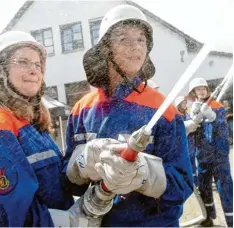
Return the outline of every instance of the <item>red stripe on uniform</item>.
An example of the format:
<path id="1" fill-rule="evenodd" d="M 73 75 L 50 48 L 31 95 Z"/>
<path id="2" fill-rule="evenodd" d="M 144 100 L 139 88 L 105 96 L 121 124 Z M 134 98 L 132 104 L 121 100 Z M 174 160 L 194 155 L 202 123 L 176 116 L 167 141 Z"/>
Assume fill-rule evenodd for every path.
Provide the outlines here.
<path id="1" fill-rule="evenodd" d="M 90 108 L 94 106 L 96 104 L 100 102 L 104 102 L 106 100 L 105 97 L 104 93 L 100 87 L 97 91 L 90 93 L 86 95 L 80 100 L 76 103 L 72 110 L 72 115 L 79 115 L 81 111 L 85 108 Z"/>
<path id="2" fill-rule="evenodd" d="M 140 94 L 136 92 L 135 91 L 125 98 L 125 101 L 131 102 L 144 106 L 158 109 L 161 105 L 165 99 L 164 95 L 152 88 L 147 86 L 144 91 L 144 92 Z M 178 114 L 178 112 L 175 107 L 174 105 L 170 105 L 166 110 L 163 115 L 168 121 L 172 121 L 175 117 L 176 114 Z M 145 84 L 141 83 L 138 88 L 139 91 L 142 91 L 144 87 L 144 85 Z"/>

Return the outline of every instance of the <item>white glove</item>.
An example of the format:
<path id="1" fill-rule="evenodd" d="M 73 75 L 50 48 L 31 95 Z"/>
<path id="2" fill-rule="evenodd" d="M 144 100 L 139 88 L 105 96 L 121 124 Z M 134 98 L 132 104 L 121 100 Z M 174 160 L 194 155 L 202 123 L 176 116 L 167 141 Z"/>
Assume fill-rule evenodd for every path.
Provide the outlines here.
<path id="1" fill-rule="evenodd" d="M 206 117 L 207 118 L 207 122 L 213 122 L 216 118 L 216 113 L 212 110 L 210 106 L 209 106 L 205 103 L 204 102 L 201 108 L 201 111 L 202 115 Z"/>
<path id="2" fill-rule="evenodd" d="M 101 225 L 102 220 L 103 216 L 104 215 L 109 212 L 113 205 L 112 195 L 105 203 L 105 202 L 101 204 L 96 203 L 92 205 L 90 203 L 95 197 L 93 199 L 93 191 L 96 186 L 92 185 L 94 186 L 89 187 L 83 196 L 81 197 L 66 211 L 54 209 L 49 209 L 49 212 L 55 227 L 100 227 Z M 88 207 L 89 211 L 89 213 L 84 213 L 84 201 Z"/>
<path id="3" fill-rule="evenodd" d="M 111 144 L 119 144 L 120 142 L 116 140 L 112 139 L 104 138 L 102 139 L 94 139 L 90 141 L 86 144 L 81 144 L 76 147 L 69 161 L 67 169 L 67 176 L 70 181 L 75 184 L 80 185 L 91 182 L 90 181 L 90 180 L 95 181 L 101 180 L 100 176 L 97 172 L 95 168 L 95 164 L 101 161 L 99 157 L 101 152 L 103 151 L 105 146 Z"/>
<path id="4" fill-rule="evenodd" d="M 100 158 L 101 162 L 96 164 L 95 167 L 97 171 L 102 178 L 104 183 L 109 190 L 113 193 L 118 194 L 126 194 L 140 188 L 145 182 L 149 174 L 146 161 L 142 159 L 139 159 L 138 155 L 136 162 L 130 162 L 120 157 L 120 153 L 116 151 L 121 151 L 126 148 L 127 144 L 120 144 L 118 148 L 116 145 L 110 145 L 105 151 L 100 154 Z"/>
<path id="5" fill-rule="evenodd" d="M 136 162 L 129 162 L 121 158 L 119 153 L 114 151 L 120 151 L 126 148 L 127 144 L 123 144 L 118 147 L 114 146 L 110 149 L 100 154 L 101 163 L 97 164 L 96 165 L 97 170 L 102 178 L 107 188 L 112 192 L 116 194 L 126 194 L 135 190 L 145 195 L 150 197 L 157 198 L 162 195 L 166 188 L 166 177 L 164 169 L 161 158 L 140 152 L 138 154 Z"/>
<path id="6" fill-rule="evenodd" d="M 147 196 L 155 198 L 159 198 L 164 192 L 166 189 L 167 184 L 165 171 L 162 163 L 162 159 L 158 157 L 144 153 L 140 152 L 138 155 L 139 159 L 144 161 L 145 160 L 147 164 L 148 172 L 148 176 L 145 182 L 141 188 L 136 190 L 138 192 Z"/>
<path id="7" fill-rule="evenodd" d="M 196 131 L 199 126 L 200 125 L 196 124 L 193 120 L 186 120 L 188 121 L 184 121 L 186 131 L 186 135 L 190 135 L 189 134 Z"/>
<path id="8" fill-rule="evenodd" d="M 191 115 L 197 115 L 200 111 L 202 104 L 202 102 L 196 101 L 197 102 L 193 102 L 191 109 Z"/>
<path id="9" fill-rule="evenodd" d="M 190 116 L 193 121 L 197 124 L 199 124 L 203 122 L 203 116 L 200 110 L 202 105 L 202 103 L 198 101 L 194 102 L 193 103 L 191 109 L 191 111 Z"/>
<path id="10" fill-rule="evenodd" d="M 200 113 L 193 115 L 192 112 L 190 116 L 191 118 L 194 122 L 194 123 L 199 125 L 199 124 L 203 122 L 203 116 L 201 112 L 198 112 Z"/>

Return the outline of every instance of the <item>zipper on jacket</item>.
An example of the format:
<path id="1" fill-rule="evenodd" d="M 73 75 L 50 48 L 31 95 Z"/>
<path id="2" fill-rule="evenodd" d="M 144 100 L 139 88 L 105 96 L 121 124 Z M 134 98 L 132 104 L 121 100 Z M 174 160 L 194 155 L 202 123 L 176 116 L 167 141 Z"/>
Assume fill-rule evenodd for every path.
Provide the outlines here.
<path id="1" fill-rule="evenodd" d="M 157 214 L 161 214 L 160 203 L 160 198 L 155 198 L 157 206 Z"/>

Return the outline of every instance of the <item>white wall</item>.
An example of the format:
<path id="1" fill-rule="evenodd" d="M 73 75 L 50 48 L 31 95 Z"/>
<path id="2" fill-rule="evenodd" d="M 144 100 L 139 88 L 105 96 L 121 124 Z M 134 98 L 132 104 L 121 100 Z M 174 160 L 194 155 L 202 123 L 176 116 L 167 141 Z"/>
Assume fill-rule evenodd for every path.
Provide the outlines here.
<path id="1" fill-rule="evenodd" d="M 233 59 L 228 57 L 218 56 L 213 55 L 209 55 L 203 62 L 195 73 L 192 78 L 197 77 L 202 77 L 206 79 L 207 80 L 216 79 L 225 77 L 229 70 L 233 62 Z M 189 54 L 187 57 L 186 61 L 189 63 L 193 60 L 196 55 L 197 54 Z M 181 94 L 185 95 L 188 91 L 188 83 L 187 85 L 181 92 Z M 210 63 L 208 62 L 213 61 L 213 65 L 208 64 Z"/>
<path id="2" fill-rule="evenodd" d="M 156 69 L 156 74 L 153 78 L 160 87 L 160 91 L 164 93 L 164 94 L 168 94 L 171 89 L 176 82 L 178 78 L 182 73 L 186 67 L 186 63 L 181 63 L 180 58 L 181 58 L 180 51 L 185 51 L 184 59 L 186 56 L 186 47 L 185 43 L 184 38 L 173 32 L 159 23 L 153 19 L 149 18 L 151 25 L 153 25 L 154 41 L 154 46 L 152 50 L 150 55 L 152 60 L 155 65 Z"/>
<path id="3" fill-rule="evenodd" d="M 65 95 L 64 84 L 86 79 L 83 67 L 83 53 L 91 47 L 91 41 L 89 27 L 89 19 L 102 18 L 109 9 L 123 2 L 124 1 L 41 1 L 43 2 L 35 1 L 13 28 L 30 32 L 30 31 L 50 27 L 52 27 L 53 33 L 55 52 L 55 56 L 48 57 L 46 79 L 47 86 L 52 86 L 56 85 L 58 87 L 59 99 L 64 102 L 66 101 Z M 156 67 L 156 74 L 153 78 L 160 87 L 160 91 L 167 95 L 171 90 L 180 76 L 185 70 L 195 56 L 194 54 L 188 54 L 184 38 L 173 32 L 156 21 L 152 18 L 148 17 L 154 31 L 154 46 L 151 55 L 152 60 Z M 84 44 L 85 49 L 62 55 L 59 25 L 76 22 L 81 21 L 82 25 Z M 213 79 L 223 77 L 228 70 L 232 62 L 230 58 L 212 56 L 208 58 L 202 65 L 194 76 L 204 77 L 207 79 Z M 180 62 L 180 51 L 185 51 L 184 62 Z M 214 64 L 210 67 L 208 63 L 210 59 L 214 60 Z M 181 93 L 187 92 L 187 86 Z"/>
<path id="4" fill-rule="evenodd" d="M 103 17 L 108 10 L 121 2 L 119 1 L 35 1 L 31 6 L 24 14 L 12 30 L 23 30 L 29 32 L 33 30 L 41 29 L 49 27 L 52 27 L 55 51 L 55 55 L 48 58 L 47 64 L 46 81 L 47 86 L 51 86 L 58 85 L 59 100 L 66 102 L 64 86 L 65 83 L 69 83 L 86 79 L 83 67 L 83 53 L 91 47 L 91 42 L 89 26 L 89 20 L 92 19 Z M 84 44 L 84 49 L 71 53 L 63 54 L 62 51 L 60 33 L 59 25 L 71 23 L 82 21 L 82 28 Z"/>

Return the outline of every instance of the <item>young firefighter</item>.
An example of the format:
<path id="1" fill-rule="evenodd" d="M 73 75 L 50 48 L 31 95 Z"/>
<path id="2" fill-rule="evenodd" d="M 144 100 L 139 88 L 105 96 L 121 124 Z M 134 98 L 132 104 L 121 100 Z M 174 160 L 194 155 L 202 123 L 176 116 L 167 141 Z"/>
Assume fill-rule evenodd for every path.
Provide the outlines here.
<path id="1" fill-rule="evenodd" d="M 199 125 L 194 122 L 190 117 L 189 113 L 187 111 L 187 101 L 185 97 L 184 96 L 180 96 L 175 99 L 174 104 L 176 107 L 178 111 L 182 116 L 184 120 L 185 127 L 188 141 L 188 146 L 191 164 L 192 166 L 194 180 L 194 184 L 197 186 L 198 183 L 197 176 L 196 158 L 195 153 L 195 133 Z"/>
<path id="2" fill-rule="evenodd" d="M 190 116 L 196 123 L 200 122 L 201 128 L 200 126 L 196 133 L 196 151 L 198 163 L 198 172 L 199 190 L 206 207 L 207 213 L 207 219 L 200 225 L 208 227 L 213 226 L 214 210 L 214 206 L 212 190 L 212 178 L 214 177 L 219 194 L 228 227 L 233 227 L 233 183 L 231 175 L 229 157 L 228 131 L 228 127 L 225 119 L 226 115 L 224 108 L 218 101 L 212 101 L 209 106 L 205 103 L 209 98 L 209 89 L 206 80 L 202 78 L 194 78 L 190 83 L 189 88 L 189 92 L 192 97 L 197 100 L 203 99 L 203 103 L 200 101 L 196 101 L 192 104 Z"/>
<path id="3" fill-rule="evenodd" d="M 150 59 L 149 54 L 153 46 L 153 31 L 145 16 L 139 9 L 129 5 L 120 5 L 110 10 L 103 19 L 101 25 L 99 42 L 85 53 L 83 61 L 88 81 L 91 85 L 98 88 L 97 92 L 87 95 L 76 104 L 68 121 L 67 134 L 67 148 L 66 157 L 69 158 L 72 154 L 79 154 L 78 148 L 93 138 L 110 138 L 122 141 L 149 122 L 164 100 L 164 96 L 157 91 L 147 86 L 143 83 L 154 75 L 155 69 Z M 145 166 L 148 170 L 142 185 L 136 186 L 134 177 L 130 171 L 131 163 L 123 160 L 119 154 L 107 150 L 101 153 L 101 162 L 96 167 L 97 172 L 101 177 L 108 188 L 116 195 L 113 208 L 104 218 L 101 226 L 122 227 L 145 227 L 179 226 L 178 220 L 182 213 L 184 201 L 189 197 L 193 190 L 193 182 L 192 173 L 187 146 L 186 135 L 183 120 L 176 110 L 174 106 L 170 106 L 153 129 L 150 143 L 145 151 L 138 156 L 141 166 Z M 82 170 L 83 162 L 82 155 L 75 164 Z M 123 170 L 118 169 L 119 162 L 127 165 Z M 122 182 L 130 183 L 128 187 L 122 188 Z M 69 161 L 68 172 L 74 165 Z M 111 147 L 116 147 L 110 140 Z M 120 144 L 125 148 L 127 144 Z M 78 172 L 77 179 L 81 178 Z"/>
<path id="4" fill-rule="evenodd" d="M 44 79 L 47 53 L 45 47 L 36 41 L 30 34 L 20 31 L 10 31 L 0 35 L 0 227 L 50 227 L 54 226 L 59 227 L 74 227 L 99 226 L 101 221 L 101 216 L 95 218 L 86 216 L 81 208 L 85 199 L 89 198 L 93 199 L 92 195 L 87 195 L 90 191 L 89 187 L 86 194 L 74 203 L 72 195 L 77 189 L 75 185 L 65 186 L 61 177 L 62 157 L 61 152 L 49 135 L 49 131 L 51 122 L 48 110 L 44 106 L 41 100 L 45 88 Z M 110 209 L 111 205 L 106 204 L 106 206 L 98 207 L 96 211 L 98 215 L 107 209 Z M 79 192 L 80 196 L 84 193 Z"/>

